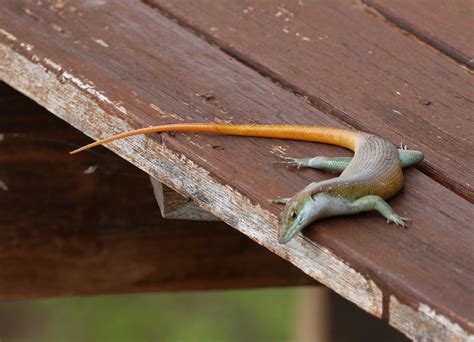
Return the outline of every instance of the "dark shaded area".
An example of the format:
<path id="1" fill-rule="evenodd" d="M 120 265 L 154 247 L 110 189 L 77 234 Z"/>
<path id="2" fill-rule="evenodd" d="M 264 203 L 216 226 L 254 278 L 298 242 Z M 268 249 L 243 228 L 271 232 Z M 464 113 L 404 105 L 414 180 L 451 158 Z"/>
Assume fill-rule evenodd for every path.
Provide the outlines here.
<path id="1" fill-rule="evenodd" d="M 334 292 L 331 291 L 329 301 L 329 319 L 331 322 L 330 335 L 331 341 L 340 342 L 359 342 L 373 341 L 396 342 L 404 342 L 410 340 L 395 329 L 389 326 L 384 322 L 374 317 L 362 310 Z"/>

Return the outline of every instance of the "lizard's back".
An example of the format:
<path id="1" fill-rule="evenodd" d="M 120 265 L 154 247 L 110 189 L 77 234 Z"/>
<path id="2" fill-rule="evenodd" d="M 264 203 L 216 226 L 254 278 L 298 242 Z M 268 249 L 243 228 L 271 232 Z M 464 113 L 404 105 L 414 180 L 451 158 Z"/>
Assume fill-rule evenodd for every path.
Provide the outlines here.
<path id="1" fill-rule="evenodd" d="M 376 195 L 386 199 L 391 197 L 403 188 L 403 175 L 398 150 L 393 144 L 386 140 L 377 136 L 361 132 L 358 140 L 356 144 L 355 153 L 351 162 L 339 177 L 323 182 L 332 188 L 334 192 L 347 198 L 354 199 L 367 195 Z"/>

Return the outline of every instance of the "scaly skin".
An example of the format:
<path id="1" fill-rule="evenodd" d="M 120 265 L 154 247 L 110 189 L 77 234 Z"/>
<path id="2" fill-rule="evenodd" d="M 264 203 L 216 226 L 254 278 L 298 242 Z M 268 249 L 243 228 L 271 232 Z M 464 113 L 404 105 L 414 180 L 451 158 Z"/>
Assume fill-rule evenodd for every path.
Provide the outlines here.
<path id="1" fill-rule="evenodd" d="M 191 124 L 174 124 L 150 127 L 120 134 L 98 141 L 71 152 L 73 154 L 98 145 L 134 135 L 173 131 L 203 132 L 228 135 L 274 138 L 319 142 L 341 146 L 352 150 L 356 153 L 350 161 L 343 158 L 334 159 L 321 157 L 312 158 L 313 162 L 308 159 L 292 159 L 289 163 L 300 166 L 339 170 L 344 169 L 339 177 L 320 182 L 312 183 L 290 199 L 280 199 L 286 206 L 280 218 L 279 241 L 284 244 L 310 223 L 323 217 L 352 214 L 369 210 L 377 210 L 390 221 L 405 227 L 405 218 L 398 216 L 384 200 L 394 196 L 403 186 L 402 166 L 409 166 L 423 159 L 421 152 L 404 150 L 398 151 L 396 147 L 386 140 L 377 136 L 358 131 L 319 126 L 277 125 L 246 125 L 213 123 L 209 124 L 189 123 Z"/>

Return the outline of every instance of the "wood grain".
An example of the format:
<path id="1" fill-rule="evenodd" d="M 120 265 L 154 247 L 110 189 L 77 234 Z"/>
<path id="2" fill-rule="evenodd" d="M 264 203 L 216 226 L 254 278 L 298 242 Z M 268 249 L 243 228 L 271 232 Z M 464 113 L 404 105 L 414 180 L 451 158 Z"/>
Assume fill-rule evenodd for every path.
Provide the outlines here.
<path id="1" fill-rule="evenodd" d="M 470 167 L 474 162 L 474 151 L 467 146 L 474 146 L 474 137 L 472 133 L 474 105 L 474 77 L 470 71 L 414 38 L 367 9 L 366 5 L 340 0 L 294 1 L 264 0 L 257 2 L 252 1 L 228 0 L 216 2 L 212 0 L 147 0 L 148 3 L 219 46 L 230 55 L 295 92 L 309 99 L 315 107 L 360 129 L 385 136 L 397 144 L 403 143 L 414 149 L 422 150 L 426 156 L 425 162 L 419 166 L 424 172 L 469 200 L 474 202 L 474 177 Z M 456 33 L 465 36 L 466 31 Z"/>
<path id="2" fill-rule="evenodd" d="M 381 0 L 361 0 L 367 5 L 374 9 L 396 25 L 443 52 L 459 62 L 464 64 L 474 70 L 474 2 L 467 0 L 459 0 L 446 2 L 441 0 L 420 0 L 416 1 L 404 0 L 397 1 Z"/>
<path id="3" fill-rule="evenodd" d="M 162 217 L 168 219 L 181 219 L 203 221 L 219 221 L 219 219 L 201 208 L 193 202 L 191 198 L 185 197 L 171 189 L 152 177 L 150 179 L 152 185 L 155 198 L 159 206 Z"/>
<path id="4" fill-rule="evenodd" d="M 444 187 L 416 169 L 406 171 L 406 189 L 390 202 L 397 212 L 414 220 L 407 231 L 388 226 L 380 216 L 374 213 L 321 221 L 286 245 L 278 245 L 276 237 L 278 206 L 269 204 L 268 198 L 291 195 L 310 182 L 334 176 L 310 170 L 294 172 L 272 165 L 277 153 L 295 156 L 348 155 L 347 151 L 326 145 L 192 134 L 163 134 L 117 141 L 108 147 L 168 186 L 193 199 L 202 207 L 375 316 L 384 319 L 409 336 L 444 339 L 466 338 L 473 330 L 473 308 L 468 304 L 474 280 L 471 262 L 473 239 L 471 229 L 473 218 L 472 204 Z M 128 0 L 93 3 L 89 1 L 61 2 L 61 9 L 50 4 L 25 1 L 7 1 L 0 11 L 0 77 L 88 135 L 98 138 L 134 128 L 163 123 L 191 121 L 219 121 L 309 124 L 318 123 L 343 127 L 341 122 L 316 109 L 313 105 L 255 72 L 142 3 Z"/>
<path id="5" fill-rule="evenodd" d="M 317 283 L 295 267 L 260 246 L 224 223 L 166 220 L 161 218 L 146 174 L 103 148 L 73 159 L 68 153 L 72 148 L 89 140 L 82 134 L 20 94 L 0 82 L 0 125 L 2 137 L 0 144 L 0 179 L 4 187 L 0 192 L 0 298 L 17 298 L 72 295 L 89 295 L 154 291 L 199 290 L 305 285 Z"/>

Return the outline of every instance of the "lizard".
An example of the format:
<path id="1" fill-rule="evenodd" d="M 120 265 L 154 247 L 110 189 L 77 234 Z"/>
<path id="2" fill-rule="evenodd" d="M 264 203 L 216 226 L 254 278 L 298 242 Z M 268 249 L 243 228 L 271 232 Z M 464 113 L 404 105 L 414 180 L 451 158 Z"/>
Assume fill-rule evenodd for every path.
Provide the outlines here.
<path id="1" fill-rule="evenodd" d="M 308 158 L 295 158 L 285 157 L 283 162 L 296 167 L 308 167 L 323 170 L 331 170 L 341 172 L 339 177 L 311 183 L 290 198 L 279 198 L 272 202 L 286 204 L 279 217 L 278 238 L 279 243 L 286 243 L 311 223 L 323 218 L 333 216 L 354 214 L 375 209 L 386 218 L 388 223 L 393 223 L 406 228 L 408 219 L 397 214 L 386 201 L 402 189 L 404 182 L 402 168 L 413 165 L 423 160 L 423 153 L 415 150 L 400 149 L 384 138 L 357 130 L 320 126 L 312 126 L 277 124 L 234 124 L 212 123 L 180 123 L 148 127 L 118 134 L 95 142 L 70 152 L 74 154 L 96 146 L 135 135 L 165 132 L 202 132 L 214 134 L 296 140 L 332 144 L 352 150 L 354 157 L 327 157 L 319 156 Z"/>

